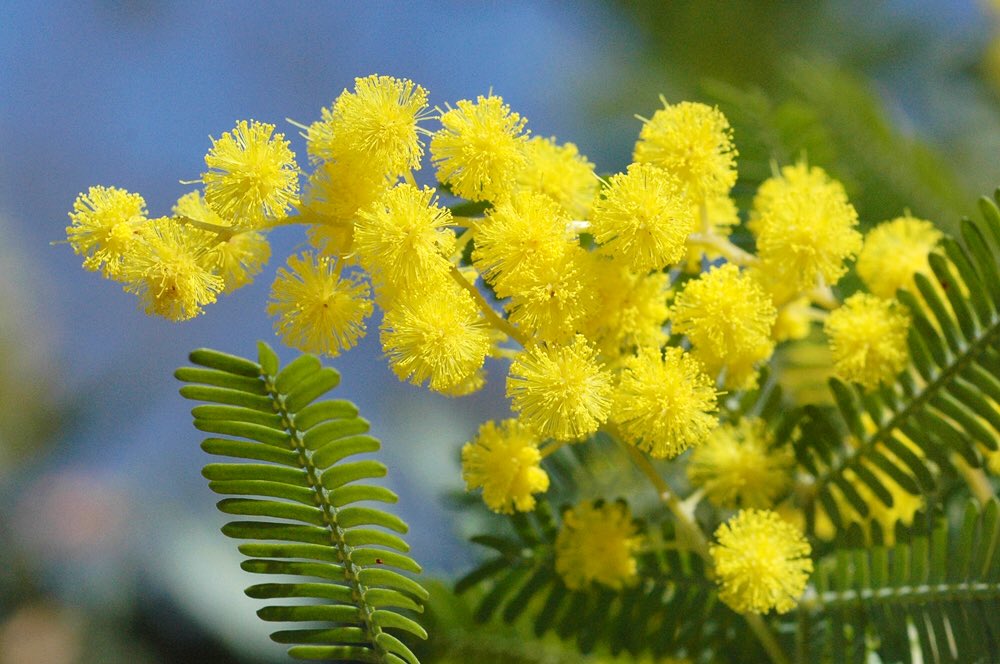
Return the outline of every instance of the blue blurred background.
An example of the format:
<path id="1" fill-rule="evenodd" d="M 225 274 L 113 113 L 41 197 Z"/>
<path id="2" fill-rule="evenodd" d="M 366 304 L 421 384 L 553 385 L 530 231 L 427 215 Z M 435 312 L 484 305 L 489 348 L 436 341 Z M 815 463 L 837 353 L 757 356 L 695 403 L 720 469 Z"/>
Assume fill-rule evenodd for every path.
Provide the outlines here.
<path id="1" fill-rule="evenodd" d="M 259 3 L 147 2 L 7 2 L 0 21 L 0 351 L 0 663 L 281 661 L 283 648 L 270 643 L 241 590 L 252 581 L 239 570 L 235 546 L 217 533 L 223 521 L 198 470 L 207 461 L 171 374 L 195 346 L 251 355 L 256 339 L 274 339 L 263 305 L 275 270 L 305 240 L 301 229 L 285 228 L 272 234 L 275 259 L 256 283 L 227 296 L 198 319 L 180 325 L 145 316 L 117 285 L 81 269 L 79 259 L 63 241 L 73 198 L 92 184 L 115 186 L 142 193 L 153 215 L 162 215 L 201 173 L 209 141 L 245 118 L 273 122 L 286 132 L 304 163 L 304 143 L 286 117 L 308 124 L 357 76 L 377 73 L 410 78 L 428 88 L 437 106 L 493 90 L 526 118 L 531 132 L 573 142 L 605 173 L 625 167 L 640 124 L 659 105 L 658 94 L 713 102 L 721 84 L 766 92 L 780 104 L 806 99 L 817 89 L 801 79 L 803 61 L 848 74 L 881 110 L 901 141 L 918 141 L 932 150 L 949 182 L 916 186 L 929 215 L 946 227 L 1000 180 L 996 37 L 999 20 L 988 5 L 965 1 L 668 3 L 582 2 Z M 335 363 L 345 376 L 341 395 L 356 401 L 383 442 L 392 486 L 401 495 L 400 512 L 411 523 L 413 554 L 435 576 L 457 575 L 472 558 L 461 537 L 470 526 L 447 508 L 446 494 L 460 488 L 457 450 L 481 421 L 506 414 L 501 366 L 492 366 L 490 387 L 474 397 L 452 401 L 397 382 L 381 359 L 375 333 Z M 809 157 L 848 181 L 868 223 L 903 211 L 893 191 L 884 196 L 827 119 L 829 140 L 820 146 L 787 140 L 791 154 L 810 147 Z"/>

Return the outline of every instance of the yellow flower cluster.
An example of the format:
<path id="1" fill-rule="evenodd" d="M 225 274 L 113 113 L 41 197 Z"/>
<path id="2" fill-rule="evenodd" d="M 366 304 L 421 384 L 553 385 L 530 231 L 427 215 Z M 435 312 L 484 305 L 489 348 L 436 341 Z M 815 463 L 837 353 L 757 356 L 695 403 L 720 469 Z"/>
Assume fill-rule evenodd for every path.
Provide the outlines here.
<path id="1" fill-rule="evenodd" d="M 780 613 L 789 612 L 803 592 L 813 568 L 810 558 L 811 548 L 801 532 L 775 513 L 767 510 L 743 510 L 716 530 L 717 542 L 710 549 L 720 587 L 719 598 L 737 612 L 763 614 L 773 609 Z"/>
<path id="2" fill-rule="evenodd" d="M 637 581 L 637 562 L 634 556 L 643 543 L 627 505 L 620 502 L 602 504 L 585 501 L 564 513 L 562 526 L 555 541 L 555 567 L 568 589 L 581 591 L 594 582 L 617 590 Z"/>
<path id="3" fill-rule="evenodd" d="M 86 267 L 122 284 L 151 313 L 180 321 L 197 315 L 218 296 L 252 282 L 271 257 L 266 233 L 283 224 L 304 224 L 310 246 L 277 269 L 266 308 L 286 345 L 334 357 L 358 344 L 377 305 L 381 348 L 397 378 L 448 396 L 468 395 L 485 385 L 487 362 L 503 364 L 512 418 L 483 424 L 461 453 L 463 481 L 496 513 L 532 511 L 549 487 L 546 458 L 561 447 L 607 433 L 624 444 L 637 463 L 676 458 L 693 447 L 687 477 L 717 507 L 746 509 L 720 528 L 710 553 L 722 600 L 739 612 L 787 611 L 803 591 L 812 565 L 804 536 L 767 509 L 791 491 L 794 461 L 788 447 L 777 448 L 765 423 L 749 417 L 719 428 L 719 414 L 741 399 L 724 395 L 756 387 L 759 371 L 783 341 L 807 337 L 824 316 L 838 376 L 871 387 L 893 378 L 906 363 L 906 312 L 887 299 L 927 268 L 926 253 L 940 237 L 928 223 L 906 216 L 878 227 L 862 242 L 856 213 L 841 185 L 816 166 L 787 165 L 760 186 L 748 215 L 754 252 L 729 239 L 742 216 L 729 194 L 738 179 L 732 129 L 719 109 L 693 102 L 666 103 L 641 124 L 630 165 L 602 179 L 576 145 L 530 134 L 527 120 L 493 93 L 431 108 L 429 91 L 409 80 L 377 75 L 357 79 L 302 130 L 307 164 L 301 171 L 289 141 L 270 124 L 241 120 L 207 149 L 201 190 L 183 192 L 170 217 L 149 218 L 143 197 L 114 187 L 93 187 L 74 202 L 66 237 Z M 597 584 L 619 590 L 638 581 L 639 528 L 625 504 L 586 500 L 566 512 L 555 545 L 555 569 L 571 591 Z M 869 291 L 840 304 L 835 287 L 853 257 Z"/>
<path id="4" fill-rule="evenodd" d="M 728 424 L 714 430 L 705 443 L 694 450 L 686 472 L 692 484 L 702 488 L 710 501 L 722 507 L 769 508 L 790 488 L 795 459 L 789 446 L 774 448 L 774 440 L 764 421 L 756 418 L 743 418 L 736 425 Z"/>

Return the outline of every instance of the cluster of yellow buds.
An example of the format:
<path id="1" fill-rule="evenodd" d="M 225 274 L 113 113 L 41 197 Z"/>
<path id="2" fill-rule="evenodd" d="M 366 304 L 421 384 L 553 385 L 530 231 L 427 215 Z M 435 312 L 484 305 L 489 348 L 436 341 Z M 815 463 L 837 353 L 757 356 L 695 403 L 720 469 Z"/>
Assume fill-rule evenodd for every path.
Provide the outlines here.
<path id="1" fill-rule="evenodd" d="M 746 219 L 757 248 L 753 254 L 729 240 L 741 217 L 729 194 L 738 177 L 732 130 L 719 109 L 691 101 L 664 105 L 641 124 L 632 161 L 624 171 L 601 179 L 575 145 L 529 134 L 526 121 L 494 94 L 431 109 L 426 89 L 410 81 L 375 75 L 358 80 L 303 130 L 311 172 L 301 171 L 287 140 L 268 123 L 242 121 L 211 144 L 199 190 L 184 194 L 169 216 L 149 219 L 142 196 L 115 188 L 93 187 L 75 201 L 67 237 L 85 265 L 141 297 L 148 312 L 179 321 L 197 315 L 219 295 L 250 282 L 270 258 L 267 230 L 288 223 L 305 224 L 312 247 L 278 270 L 268 305 L 277 332 L 290 347 L 335 356 L 358 343 L 377 304 L 382 311 L 381 343 L 398 378 L 456 397 L 482 387 L 486 357 L 510 360 L 506 386 L 515 416 L 498 426 L 490 421 L 463 450 L 463 475 L 469 489 L 483 487 L 486 503 L 497 512 L 529 511 L 550 483 L 540 461 L 560 445 L 584 440 L 603 428 L 656 458 L 671 458 L 712 440 L 690 474 L 719 503 L 768 509 L 791 480 L 792 458 L 759 445 L 768 433 L 756 424 L 718 435 L 717 398 L 722 390 L 750 389 L 779 342 L 808 335 L 812 321 L 825 320 L 838 375 L 870 387 L 893 378 L 906 363 L 906 312 L 888 298 L 919 265 L 889 274 L 889 263 L 900 264 L 896 245 L 930 247 L 938 238 L 928 223 L 906 217 L 874 230 L 864 250 L 857 215 L 842 186 L 819 168 L 802 163 L 783 167 L 760 186 Z M 573 518 L 584 525 L 610 514 L 624 544 L 614 550 L 615 562 L 588 576 L 614 587 L 624 579 L 603 579 L 613 569 L 634 576 L 628 557 L 638 541 L 621 508 L 587 506 Z M 854 296 L 841 308 L 831 289 L 860 251 L 858 270 L 874 294 Z M 758 478 L 751 482 L 733 468 L 733 459 L 752 459 Z M 428 161 L 438 188 L 417 185 L 416 173 Z M 755 595 L 753 601 L 732 600 L 757 611 L 768 604 Z M 787 592 L 772 605 L 787 606 Z"/>

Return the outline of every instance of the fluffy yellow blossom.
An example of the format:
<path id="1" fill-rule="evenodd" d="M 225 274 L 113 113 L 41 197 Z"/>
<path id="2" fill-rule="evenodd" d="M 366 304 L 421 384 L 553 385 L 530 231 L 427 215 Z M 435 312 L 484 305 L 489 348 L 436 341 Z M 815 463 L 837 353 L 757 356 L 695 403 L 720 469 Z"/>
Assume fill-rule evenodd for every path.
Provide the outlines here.
<path id="1" fill-rule="evenodd" d="M 866 234 L 863 247 L 858 257 L 857 272 L 871 292 L 879 297 L 894 298 L 897 289 L 904 288 L 917 293 L 913 280 L 913 273 L 932 274 L 926 257 L 943 235 L 930 222 L 907 215 L 880 224 Z"/>
<path id="2" fill-rule="evenodd" d="M 426 132 L 417 123 L 427 117 L 427 90 L 409 80 L 376 75 L 356 79 L 354 92 L 343 91 L 331 107 L 322 109 L 321 119 L 310 126 L 307 132 L 307 150 L 312 159 L 327 161 L 345 159 L 356 162 L 362 160 L 383 175 L 397 176 L 412 169 L 419 169 L 423 150 L 419 135 Z"/>
<path id="3" fill-rule="evenodd" d="M 797 288 L 811 288 L 819 277 L 834 285 L 846 271 L 845 260 L 855 255 L 861 248 L 861 235 L 854 229 L 858 222 L 857 214 L 840 183 L 830 179 L 822 169 L 799 164 L 784 167 L 779 177 L 770 178 L 762 184 L 755 198 L 749 226 L 756 236 L 758 253 L 765 271 L 769 271 L 777 278 Z"/>
<path id="4" fill-rule="evenodd" d="M 867 389 L 875 388 L 880 382 L 892 380 L 906 365 L 909 359 L 907 341 L 910 319 L 906 309 L 893 300 L 888 300 L 864 293 L 857 293 L 846 300 L 843 306 L 831 312 L 824 326 L 834 358 L 834 370 L 837 376 L 847 381 L 859 383 Z"/>
<path id="5" fill-rule="evenodd" d="M 591 231 L 603 251 L 625 262 L 636 272 L 659 269 L 677 262 L 685 255 L 685 239 L 695 228 L 697 211 L 678 180 L 662 169 L 648 164 L 631 164 L 626 173 L 612 176 L 607 187 L 594 206 Z"/>
<path id="6" fill-rule="evenodd" d="M 585 590 L 593 581 L 616 590 L 635 583 L 638 577 L 635 555 L 642 546 L 643 538 L 639 535 L 628 506 L 622 502 L 608 503 L 596 503 L 585 501 L 563 513 L 563 522 L 555 542 L 555 568 L 569 590 Z"/>
<path id="7" fill-rule="evenodd" d="M 521 352 L 511 365 L 505 394 L 512 399 L 512 409 L 519 414 L 521 420 L 541 437 L 572 441 L 592 435 L 606 419 L 611 405 L 611 377 L 597 360 L 595 352 L 582 335 L 577 335 L 572 343 L 564 346 L 534 345 Z"/>
<path id="8" fill-rule="evenodd" d="M 66 228 L 67 237 L 76 254 L 84 256 L 83 267 L 88 270 L 101 270 L 105 277 L 114 279 L 120 277 L 123 257 L 142 233 L 146 222 L 146 205 L 142 196 L 116 187 L 93 186 L 89 188 L 86 194 L 81 193 L 76 199 L 70 213 L 71 225 Z"/>
<path id="9" fill-rule="evenodd" d="M 770 357 L 774 348 L 771 333 L 776 317 L 776 311 L 770 298 L 756 282 L 732 263 L 714 268 L 687 283 L 683 291 L 677 295 L 672 310 L 672 331 L 687 335 L 693 346 L 692 354 L 704 364 L 708 373 L 714 376 L 725 369 L 725 386 L 742 390 L 753 385 L 756 377 L 756 364 Z"/>
<path id="10" fill-rule="evenodd" d="M 592 255 L 578 246 L 571 246 L 569 251 L 557 262 L 541 264 L 535 269 L 521 271 L 517 290 L 506 305 L 510 322 L 527 332 L 536 340 L 560 344 L 570 341 L 576 331 L 582 327 L 595 308 L 595 275 L 592 269 Z"/>
<path id="11" fill-rule="evenodd" d="M 598 258 L 592 261 L 596 282 L 596 288 L 593 308 L 584 328 L 586 335 L 597 342 L 602 352 L 612 357 L 616 357 L 637 347 L 650 346 L 662 346 L 668 338 L 663 326 L 668 316 L 667 298 L 669 287 L 669 276 L 663 272 L 637 273 L 616 261 Z"/>
<path id="12" fill-rule="evenodd" d="M 780 614 L 792 609 L 803 592 L 813 569 L 810 545 L 800 531 L 772 511 L 751 509 L 741 511 L 719 527 L 715 534 L 718 543 L 709 547 L 720 587 L 719 598 L 736 612 L 763 614 L 775 609 Z"/>
<path id="13" fill-rule="evenodd" d="M 548 474 L 540 467 L 541 455 L 538 449 L 538 441 L 531 431 L 514 419 L 507 419 L 498 426 L 492 421 L 484 422 L 473 441 L 465 444 L 462 449 L 462 476 L 465 482 L 467 492 L 482 486 L 484 503 L 492 510 L 499 513 L 511 514 L 515 511 L 532 511 L 535 506 L 535 498 L 533 494 L 545 492 L 549 485 Z"/>
<path id="14" fill-rule="evenodd" d="M 634 153 L 633 161 L 651 164 L 665 169 L 678 179 L 694 201 L 701 203 L 714 196 L 727 194 L 735 183 L 737 175 L 735 160 L 737 153 L 732 141 L 732 130 L 726 118 L 718 109 L 700 103 L 686 102 L 670 105 L 661 97 L 664 107 L 656 112 L 651 119 L 644 121 Z"/>
<path id="15" fill-rule="evenodd" d="M 392 369 L 399 378 L 418 386 L 428 380 L 430 389 L 445 392 L 455 389 L 481 368 L 491 347 L 490 334 L 471 295 L 449 280 L 442 278 L 439 283 L 408 291 L 406 295 L 386 310 L 381 329 L 382 345 Z"/>
<path id="16" fill-rule="evenodd" d="M 274 134 L 274 125 L 253 121 L 239 121 L 231 132 L 224 133 L 220 139 L 212 139 L 213 146 L 204 159 L 209 170 L 201 175 L 205 188 L 205 199 L 209 206 L 236 228 L 254 227 L 265 220 L 283 216 L 289 208 L 298 203 L 298 169 L 293 152 L 283 134 Z"/>
<path id="17" fill-rule="evenodd" d="M 520 291 L 534 281 L 530 273 L 540 267 L 557 265 L 572 247 L 567 226 L 570 220 L 552 199 L 541 194 L 527 193 L 496 205 L 475 227 L 475 249 L 472 256 L 476 266 L 490 283 L 494 286 L 499 297 L 507 297 Z"/>
<path id="18" fill-rule="evenodd" d="M 205 266 L 205 249 L 202 239 L 188 227 L 169 217 L 163 217 L 150 221 L 140 239 L 132 245 L 124 260 L 121 277 L 126 290 L 139 296 L 148 314 L 156 314 L 175 321 L 190 319 L 203 312 L 203 305 L 215 303 L 217 294 L 225 287 L 222 278 L 213 274 Z"/>
<path id="19" fill-rule="evenodd" d="M 626 360 L 615 396 L 612 419 L 618 426 L 626 441 L 636 445 L 656 458 L 674 458 L 690 446 L 702 444 L 718 423 L 713 413 L 717 410 L 715 389 L 712 381 L 704 372 L 700 363 L 678 347 L 667 347 L 662 353 L 658 347 L 645 347 Z"/>
<path id="20" fill-rule="evenodd" d="M 580 154 L 573 142 L 559 146 L 554 139 L 535 136 L 527 144 L 527 162 L 517 179 L 519 192 L 531 192 L 544 194 L 560 205 L 565 212 L 574 219 L 584 219 L 588 217 L 600 183 L 594 174 L 594 165 L 584 156 Z"/>
<path id="21" fill-rule="evenodd" d="M 809 298 L 805 296 L 795 299 L 785 304 L 778 309 L 776 319 L 772 331 L 772 338 L 778 343 L 788 340 L 796 340 L 803 339 L 809 335 L 811 324 L 814 318 Z"/>
<path id="22" fill-rule="evenodd" d="M 354 249 L 361 264 L 379 280 L 391 287 L 403 287 L 416 284 L 444 273 L 451 267 L 447 258 L 454 246 L 454 232 L 447 227 L 452 221 L 450 210 L 437 206 L 433 189 L 426 187 L 420 189 L 408 184 L 400 184 L 384 193 L 373 205 L 361 211 L 354 230 Z"/>
<path id="23" fill-rule="evenodd" d="M 341 276 L 341 263 L 330 257 L 305 253 L 300 256 L 289 256 L 287 268 L 280 268 L 271 289 L 267 310 L 269 315 L 276 317 L 274 324 L 275 330 L 287 345 L 303 351 L 335 356 L 353 347 L 366 332 L 365 320 L 373 311 L 368 285 L 356 277 Z"/>
<path id="24" fill-rule="evenodd" d="M 730 508 L 735 507 L 769 508 L 790 487 L 795 460 L 790 446 L 773 447 L 774 439 L 765 422 L 756 418 L 743 418 L 736 424 L 727 424 L 712 432 L 705 443 L 695 448 L 687 468 L 687 474 L 693 485 L 703 488 L 709 500 L 718 506 Z"/>
<path id="25" fill-rule="evenodd" d="M 192 229 L 192 233 L 201 235 L 208 249 L 205 258 L 208 269 L 222 277 L 225 285 L 223 291 L 230 292 L 252 282 L 254 277 L 261 272 L 271 256 L 270 246 L 264 234 L 254 231 L 237 232 L 227 237 L 221 238 L 218 234 L 206 231 L 199 233 Z M 173 207 L 173 214 L 180 217 L 223 227 L 230 225 L 207 205 L 200 192 L 194 191 L 182 196 Z"/>
<path id="26" fill-rule="evenodd" d="M 521 169 L 525 166 L 527 137 L 523 132 L 526 121 L 510 109 L 499 96 L 491 95 L 487 97 L 479 96 L 475 103 L 468 100 L 457 101 L 456 108 L 450 108 L 439 117 L 443 128 L 433 134 L 430 147 L 433 163 L 437 169 L 437 177 L 440 182 L 447 184 L 456 195 L 472 200 L 487 200 L 496 203 L 505 199 L 511 194 Z"/>
<path id="27" fill-rule="evenodd" d="M 352 250 L 354 224 L 361 210 L 368 208 L 389 188 L 389 182 L 382 171 L 371 168 L 368 162 L 343 159 L 319 164 L 308 180 L 300 209 L 301 220 L 309 225 L 307 229 L 311 243 L 319 249 L 333 255 L 346 255 Z"/>

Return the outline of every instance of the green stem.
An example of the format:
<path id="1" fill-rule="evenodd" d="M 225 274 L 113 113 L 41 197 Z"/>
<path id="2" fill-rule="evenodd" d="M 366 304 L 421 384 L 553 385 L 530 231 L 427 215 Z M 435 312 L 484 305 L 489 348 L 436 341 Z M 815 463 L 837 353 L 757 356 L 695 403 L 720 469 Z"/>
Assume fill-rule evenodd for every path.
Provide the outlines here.
<path id="1" fill-rule="evenodd" d="M 714 250 L 724 257 L 728 261 L 738 265 L 746 267 L 756 264 L 759 259 L 752 254 L 741 249 L 724 237 L 713 233 L 692 233 L 687 237 L 687 242 L 692 245 L 704 247 Z"/>
<path id="2" fill-rule="evenodd" d="M 451 274 L 458 284 L 469 292 L 485 317 L 493 327 L 506 334 L 524 347 L 528 344 L 528 339 L 508 321 L 497 314 L 474 285 L 469 282 L 461 273 L 457 266 L 452 265 Z"/>
<path id="3" fill-rule="evenodd" d="M 625 441 L 613 427 L 606 427 L 606 431 L 622 446 L 640 471 L 649 479 L 657 491 L 661 500 L 675 518 L 679 530 L 684 534 L 691 549 L 706 561 L 709 571 L 713 566 L 713 561 L 710 555 L 708 541 L 704 533 L 684 507 L 682 502 L 666 481 L 656 470 L 648 458 L 632 445 Z M 790 664 L 790 661 L 771 630 L 760 615 L 747 613 L 741 614 L 774 664 Z"/>

